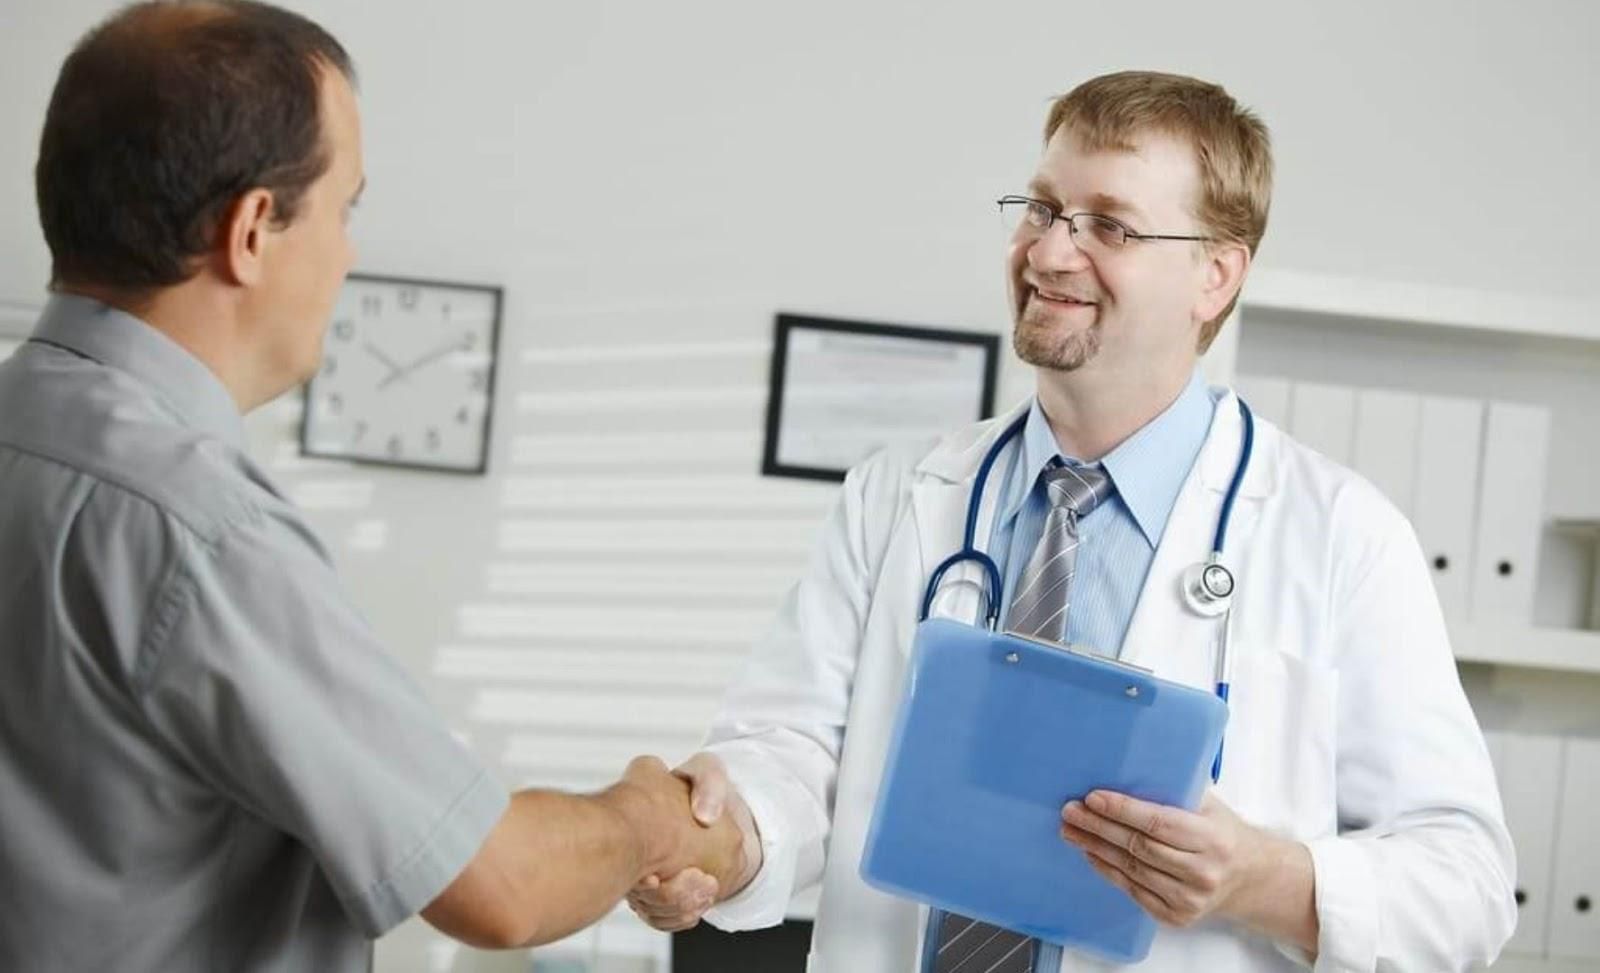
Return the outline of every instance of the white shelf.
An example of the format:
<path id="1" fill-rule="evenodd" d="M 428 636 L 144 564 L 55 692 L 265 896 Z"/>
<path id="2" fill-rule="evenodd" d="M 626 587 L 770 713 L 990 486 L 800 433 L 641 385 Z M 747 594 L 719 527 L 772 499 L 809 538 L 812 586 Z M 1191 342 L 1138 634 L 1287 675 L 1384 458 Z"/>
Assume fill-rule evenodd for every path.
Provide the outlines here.
<path id="1" fill-rule="evenodd" d="M 1532 956 L 1514 955 L 1505 955 L 1489 969 L 1494 973 L 1597 973 L 1600 969 L 1600 960 L 1592 961 L 1569 959 L 1550 959 Z"/>
<path id="2" fill-rule="evenodd" d="M 1252 270 L 1240 298 L 1241 307 L 1282 310 L 1404 322 L 1420 326 L 1465 328 L 1511 334 L 1600 341 L 1600 300 L 1541 296 L 1445 286 L 1330 275 L 1263 267 Z"/>
<path id="3" fill-rule="evenodd" d="M 1600 632 L 1571 629 L 1559 629 L 1503 624 L 1460 621 L 1450 623 L 1450 634 L 1457 661 L 1551 670 L 1600 674 Z"/>

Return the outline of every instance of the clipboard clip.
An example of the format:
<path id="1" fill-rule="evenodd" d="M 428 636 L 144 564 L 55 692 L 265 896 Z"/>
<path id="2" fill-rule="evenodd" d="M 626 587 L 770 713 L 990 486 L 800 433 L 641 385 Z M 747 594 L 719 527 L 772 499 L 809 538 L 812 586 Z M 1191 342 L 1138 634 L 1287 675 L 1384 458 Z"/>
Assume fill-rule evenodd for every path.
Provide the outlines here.
<path id="1" fill-rule="evenodd" d="M 1005 635 L 1018 638 L 1028 642 L 1059 651 L 1063 651 L 1144 676 L 1155 676 L 1155 670 L 1096 653 L 1084 646 L 1064 644 L 1014 631 L 1006 631 Z M 1018 662 L 1021 658 L 1015 653 L 1008 653 L 1005 658 L 1008 663 Z"/>

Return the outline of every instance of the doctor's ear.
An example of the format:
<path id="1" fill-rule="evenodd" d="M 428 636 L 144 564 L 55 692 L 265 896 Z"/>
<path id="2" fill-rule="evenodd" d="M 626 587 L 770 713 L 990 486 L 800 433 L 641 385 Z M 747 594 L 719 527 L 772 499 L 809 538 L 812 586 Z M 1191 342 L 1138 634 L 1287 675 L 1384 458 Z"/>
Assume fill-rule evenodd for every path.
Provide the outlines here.
<path id="1" fill-rule="evenodd" d="M 1237 296 L 1247 273 L 1252 259 L 1248 248 L 1243 243 L 1217 242 L 1203 245 L 1200 257 L 1201 287 L 1193 312 L 1194 318 L 1202 323 L 1211 321 L 1220 315 Z"/>

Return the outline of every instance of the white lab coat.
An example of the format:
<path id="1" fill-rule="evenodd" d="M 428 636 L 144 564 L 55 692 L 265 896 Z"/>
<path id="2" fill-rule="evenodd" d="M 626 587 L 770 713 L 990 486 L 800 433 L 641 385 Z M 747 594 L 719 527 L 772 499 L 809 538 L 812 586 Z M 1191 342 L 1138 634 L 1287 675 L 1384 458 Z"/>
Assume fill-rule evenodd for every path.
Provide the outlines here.
<path id="1" fill-rule="evenodd" d="M 1218 796 L 1248 821 L 1306 843 L 1313 856 L 1320 937 L 1316 970 L 1454 971 L 1495 956 L 1515 925 L 1513 854 L 1484 740 L 1459 684 L 1445 626 L 1420 547 L 1406 519 L 1364 479 L 1309 450 L 1258 417 L 1254 455 L 1233 513 L 1226 553 L 1236 573 L 1231 713 Z M 881 453 L 850 473 L 808 565 L 716 718 L 707 747 L 724 758 L 760 829 L 766 862 L 749 887 L 707 915 L 723 929 L 757 928 L 782 921 L 793 892 L 823 882 L 809 966 L 811 973 L 914 973 L 926 910 L 866 886 L 858 870 L 926 579 L 938 562 L 959 548 L 969 494 L 981 457 L 1018 411 L 916 449 Z M 1180 601 L 1180 576 L 1208 551 L 1224 493 L 1238 458 L 1242 425 L 1231 393 L 1219 403 L 1206 443 L 1176 502 L 1125 639 L 1122 658 L 1166 677 L 1210 690 L 1217 620 L 1198 617 Z M 1185 930 L 1162 928 L 1142 969 L 1195 972 L 1292 970 L 1305 964 L 1296 954 L 1224 922 L 1207 921 Z M 975 621 L 979 607 L 976 569 L 942 585 L 934 614 Z M 981 503 L 977 539 L 987 540 L 1001 484 L 997 473 Z M 1109 968 L 1068 952 L 1062 970 Z"/>

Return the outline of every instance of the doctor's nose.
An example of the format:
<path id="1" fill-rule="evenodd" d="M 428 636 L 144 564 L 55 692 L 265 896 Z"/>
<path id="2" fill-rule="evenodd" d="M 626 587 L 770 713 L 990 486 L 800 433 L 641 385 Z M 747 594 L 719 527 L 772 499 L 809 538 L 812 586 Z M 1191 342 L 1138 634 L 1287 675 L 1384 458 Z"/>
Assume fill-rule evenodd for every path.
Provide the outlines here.
<path id="1" fill-rule="evenodd" d="M 1091 262 L 1083 249 L 1079 247 L 1067 220 L 1057 219 L 1031 242 L 1026 253 L 1028 264 L 1035 270 L 1055 273 L 1089 270 Z"/>

